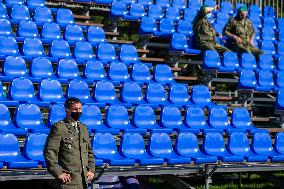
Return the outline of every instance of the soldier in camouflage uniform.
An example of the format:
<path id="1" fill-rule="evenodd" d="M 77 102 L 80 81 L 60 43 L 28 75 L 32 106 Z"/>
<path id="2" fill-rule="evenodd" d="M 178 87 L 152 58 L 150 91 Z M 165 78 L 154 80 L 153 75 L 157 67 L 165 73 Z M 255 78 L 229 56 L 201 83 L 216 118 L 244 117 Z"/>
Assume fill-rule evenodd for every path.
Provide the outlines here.
<path id="1" fill-rule="evenodd" d="M 193 30 L 195 38 L 197 44 L 197 48 L 201 49 L 203 52 L 207 50 L 215 50 L 219 52 L 219 53 L 223 53 L 231 50 L 223 46 L 216 42 L 216 33 L 213 26 L 212 25 L 209 21 L 208 18 L 215 9 L 219 9 L 219 5 L 213 6 L 207 5 L 203 5 L 200 9 L 198 13 L 193 22 Z M 222 34 L 218 34 L 220 38 L 222 38 Z"/>
<path id="2" fill-rule="evenodd" d="M 90 143 L 89 135 L 86 126 L 78 121 L 79 117 L 81 116 L 82 110 L 82 104 L 79 99 L 70 97 L 72 98 L 67 99 L 65 103 L 66 114 L 66 118 L 56 123 L 52 126 L 51 130 L 46 142 L 44 150 L 44 155 L 48 171 L 59 181 L 60 187 L 62 189 L 87 189 L 87 181 L 93 180 L 95 171 L 94 161 L 94 157 L 92 147 Z"/>
<path id="3" fill-rule="evenodd" d="M 251 22 L 247 17 L 247 7 L 245 6 L 241 6 L 237 11 L 238 13 L 236 17 L 230 19 L 224 28 L 223 33 L 225 35 L 229 38 L 230 46 L 233 51 L 240 53 L 244 52 L 247 53 L 253 53 L 253 54 L 258 56 L 262 54 L 263 52 L 259 49 L 254 47 L 254 35 L 255 31 L 253 26 Z"/>

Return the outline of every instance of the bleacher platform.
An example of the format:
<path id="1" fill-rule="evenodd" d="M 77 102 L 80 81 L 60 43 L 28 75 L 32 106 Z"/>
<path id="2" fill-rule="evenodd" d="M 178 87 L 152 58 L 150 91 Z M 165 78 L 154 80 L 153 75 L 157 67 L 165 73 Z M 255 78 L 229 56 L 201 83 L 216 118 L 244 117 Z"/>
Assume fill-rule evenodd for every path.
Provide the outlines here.
<path id="1" fill-rule="evenodd" d="M 4 0 L 0 5 L 0 181 L 14 180 L 53 179 L 47 171 L 42 152 L 46 138 L 53 124 L 66 116 L 63 103 L 67 97 L 78 97 L 83 103 L 83 111 L 80 121 L 87 125 L 95 155 L 97 170 L 105 163 L 109 163 L 110 167 L 106 175 L 126 176 L 133 175 L 174 175 L 203 174 L 205 178 L 205 187 L 209 188 L 209 178 L 215 172 L 231 172 L 276 171 L 284 169 L 284 134 L 283 130 L 284 90 L 284 42 L 284 21 L 276 13 L 274 7 L 249 4 L 249 16 L 256 30 L 255 45 L 260 47 L 266 53 L 259 57 L 246 53 L 239 55 L 233 52 L 228 52 L 221 56 L 215 51 L 208 50 L 203 54 L 195 47 L 192 26 L 193 19 L 203 2 L 191 0 L 155 0 L 69 0 Z M 221 11 L 216 11 L 210 19 L 216 31 L 222 31 L 228 19 L 236 13 L 236 8 L 242 4 L 221 1 Z M 225 39 L 218 39 L 222 44 L 226 44 Z"/>

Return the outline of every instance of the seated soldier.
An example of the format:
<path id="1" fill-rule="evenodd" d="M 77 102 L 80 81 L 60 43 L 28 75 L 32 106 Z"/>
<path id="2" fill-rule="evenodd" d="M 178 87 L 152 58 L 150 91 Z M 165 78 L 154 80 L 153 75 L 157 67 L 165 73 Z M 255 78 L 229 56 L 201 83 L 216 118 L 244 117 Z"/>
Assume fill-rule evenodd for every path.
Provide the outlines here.
<path id="1" fill-rule="evenodd" d="M 214 28 L 208 19 L 211 15 L 213 10 L 219 9 L 219 5 L 215 5 L 204 4 L 200 9 L 198 13 L 193 22 L 193 30 L 197 46 L 197 48 L 201 49 L 202 51 L 203 52 L 207 50 L 215 50 L 219 52 L 219 53 L 223 53 L 231 50 L 223 46 L 216 42 L 216 33 L 221 39 L 223 34 L 219 34 L 215 32 Z"/>
<path id="2" fill-rule="evenodd" d="M 224 28 L 223 33 L 223 34 L 229 38 L 229 43 L 232 50 L 239 53 L 244 53 L 242 52 L 249 53 L 253 53 L 253 54 L 258 56 L 264 53 L 259 49 L 254 47 L 254 37 L 255 31 L 253 26 L 251 22 L 247 17 L 248 11 L 247 13 L 247 8 L 246 6 L 242 6 L 238 8 L 236 17 L 230 19 Z"/>

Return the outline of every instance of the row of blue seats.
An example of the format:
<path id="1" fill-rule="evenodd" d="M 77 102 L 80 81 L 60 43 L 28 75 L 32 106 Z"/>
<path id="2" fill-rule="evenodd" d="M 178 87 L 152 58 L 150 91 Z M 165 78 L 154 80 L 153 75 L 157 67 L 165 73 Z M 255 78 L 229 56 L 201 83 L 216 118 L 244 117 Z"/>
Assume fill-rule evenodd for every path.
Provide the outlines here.
<path id="1" fill-rule="evenodd" d="M 152 134 L 147 148 L 145 145 L 143 137 L 137 133 L 127 133 L 123 135 L 120 144 L 119 150 L 117 149 L 115 137 L 109 133 L 97 133 L 92 139 L 92 144 L 96 162 L 96 166 L 101 166 L 104 162 L 108 163 L 112 166 L 133 166 L 136 164 L 143 165 L 162 165 L 166 163 L 170 165 L 185 164 L 189 164 L 193 161 L 196 164 L 224 162 L 266 162 L 270 161 L 275 162 L 284 162 L 284 133 L 276 133 L 274 145 L 268 133 L 254 133 L 251 144 L 245 134 L 236 132 L 230 134 L 227 146 L 221 133 L 210 132 L 205 135 L 201 147 L 199 147 L 198 139 L 195 134 L 189 132 L 179 133 L 173 147 L 171 138 L 165 133 L 156 133 Z M 17 138 L 11 134 L 0 134 L 0 169 L 4 166 L 11 169 L 24 168 L 36 168 L 40 165 L 46 167 L 43 155 L 43 150 L 47 135 L 45 134 L 31 134 L 26 138 L 23 155 L 21 154 Z"/>

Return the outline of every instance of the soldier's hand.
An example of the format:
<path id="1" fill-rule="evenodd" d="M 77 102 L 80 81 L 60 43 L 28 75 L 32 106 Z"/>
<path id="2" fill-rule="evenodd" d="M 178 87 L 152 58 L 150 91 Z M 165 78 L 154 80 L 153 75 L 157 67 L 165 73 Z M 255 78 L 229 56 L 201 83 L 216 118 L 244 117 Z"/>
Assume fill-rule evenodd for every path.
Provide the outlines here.
<path id="1" fill-rule="evenodd" d="M 220 6 L 219 5 L 215 5 L 214 9 L 217 10 L 221 9 L 220 8 Z"/>
<path id="2" fill-rule="evenodd" d="M 70 174 L 66 173 L 63 173 L 57 178 L 64 183 L 68 183 L 71 182 L 71 178 Z"/>
<path id="3" fill-rule="evenodd" d="M 242 43 L 242 39 L 240 37 L 236 36 L 234 36 L 235 41 L 239 44 L 241 44 Z"/>
<path id="4" fill-rule="evenodd" d="M 87 174 L 87 181 L 90 181 L 94 179 L 94 173 L 90 171 L 88 171 Z"/>

